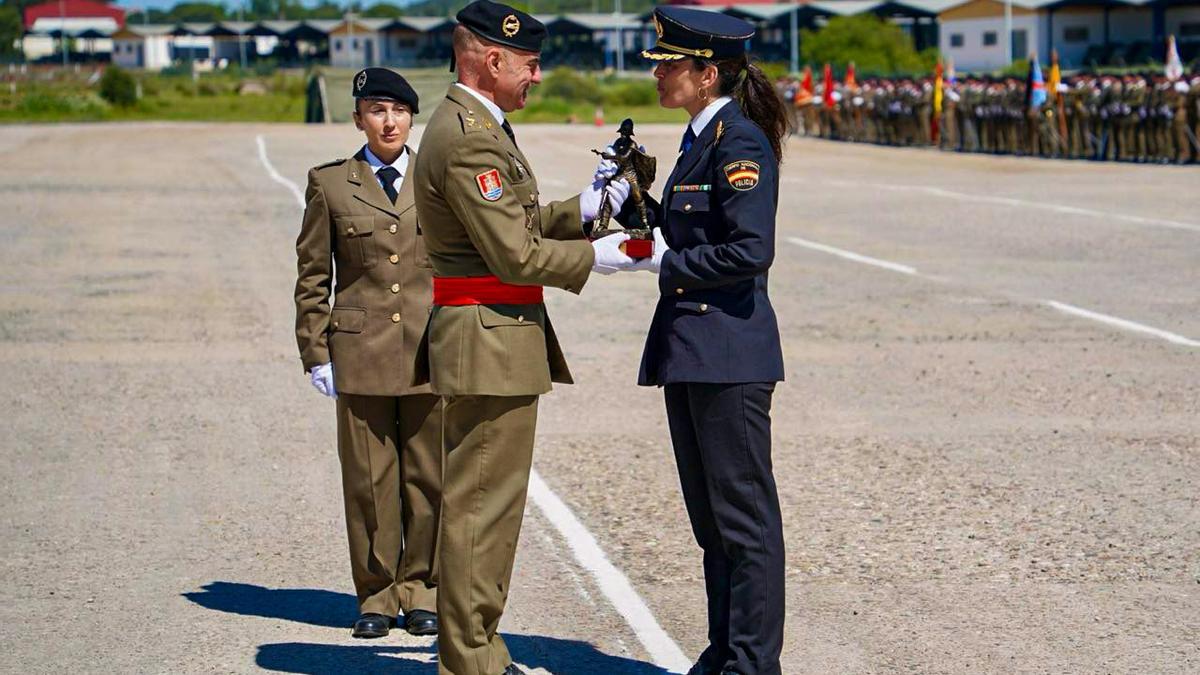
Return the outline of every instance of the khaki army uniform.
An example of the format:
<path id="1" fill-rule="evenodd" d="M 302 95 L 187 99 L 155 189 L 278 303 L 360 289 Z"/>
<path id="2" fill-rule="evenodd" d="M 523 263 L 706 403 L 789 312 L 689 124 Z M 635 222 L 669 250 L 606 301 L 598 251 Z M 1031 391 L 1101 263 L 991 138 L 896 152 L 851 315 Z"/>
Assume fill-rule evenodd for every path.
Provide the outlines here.
<path id="1" fill-rule="evenodd" d="M 441 477 L 441 402 L 427 387 L 412 385 L 415 358 L 431 304 L 431 267 L 414 209 L 412 177 L 406 176 L 393 206 L 361 151 L 354 158 L 321 165 L 309 171 L 303 224 L 297 243 L 298 267 L 296 336 L 305 370 L 332 362 L 337 392 L 338 447 L 341 466 L 352 573 L 361 612 L 386 615 L 436 609 L 436 549 Z M 410 169 L 415 160 L 410 151 Z"/>
<path id="2" fill-rule="evenodd" d="M 531 466 L 538 396 L 551 390 L 551 382 L 573 382 L 543 304 L 446 304 L 434 307 L 419 356 L 417 381 L 428 381 L 444 401 L 444 483 L 439 598 L 439 673 L 458 675 L 497 675 L 512 661 L 497 629 L 507 598 Z M 542 206 L 530 163 L 483 104 L 460 85 L 453 85 L 427 125 L 413 176 L 416 203 L 437 281 L 494 276 L 503 284 L 559 287 L 578 294 L 586 282 L 594 260 L 593 249 L 584 237 L 578 198 Z"/>

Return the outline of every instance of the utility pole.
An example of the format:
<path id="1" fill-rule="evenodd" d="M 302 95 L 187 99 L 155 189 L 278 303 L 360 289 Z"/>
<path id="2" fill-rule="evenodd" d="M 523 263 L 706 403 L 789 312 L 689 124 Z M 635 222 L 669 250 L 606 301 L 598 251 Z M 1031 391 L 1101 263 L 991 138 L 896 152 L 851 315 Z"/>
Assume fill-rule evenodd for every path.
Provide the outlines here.
<path id="1" fill-rule="evenodd" d="M 1004 48 L 1004 59 L 1006 67 L 1011 66 L 1013 61 L 1012 44 L 1012 34 L 1013 30 L 1012 13 L 1012 0 L 1005 0 L 1004 9 L 1004 33 L 1005 37 Z"/>
<path id="2" fill-rule="evenodd" d="M 238 37 L 240 61 L 240 66 L 244 74 L 247 63 L 246 48 L 244 36 L 244 22 L 243 20 L 244 0 L 238 4 Z"/>
<path id="3" fill-rule="evenodd" d="M 59 0 L 60 18 L 60 44 L 62 55 L 62 64 L 65 70 L 68 64 L 68 56 L 67 39 L 65 21 L 65 0 Z"/>
<path id="4" fill-rule="evenodd" d="M 616 65 L 618 73 L 624 73 L 624 43 L 621 22 L 623 20 L 621 11 L 622 7 L 621 0 L 615 0 L 614 5 L 614 17 L 616 44 Z"/>
<path id="5" fill-rule="evenodd" d="M 357 67 L 357 51 L 354 47 L 354 25 L 355 13 L 347 11 L 343 18 L 347 21 L 348 32 L 347 46 L 350 56 L 350 65 L 353 70 Z"/>
<path id="6" fill-rule="evenodd" d="M 789 21 L 790 37 L 790 73 L 796 73 L 799 71 L 798 26 L 798 14 L 799 4 L 793 4 L 790 13 Z"/>

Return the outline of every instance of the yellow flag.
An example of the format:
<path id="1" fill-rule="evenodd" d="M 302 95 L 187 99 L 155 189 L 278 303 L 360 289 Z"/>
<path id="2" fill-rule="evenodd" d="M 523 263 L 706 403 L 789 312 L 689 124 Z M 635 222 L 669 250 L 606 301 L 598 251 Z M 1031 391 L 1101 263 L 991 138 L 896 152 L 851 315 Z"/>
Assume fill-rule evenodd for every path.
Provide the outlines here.
<path id="1" fill-rule="evenodd" d="M 933 105 L 935 114 L 941 114 L 943 109 L 943 67 L 940 61 L 936 67 L 935 71 L 933 101 Z"/>
<path id="2" fill-rule="evenodd" d="M 1048 88 L 1052 101 L 1057 101 L 1059 94 L 1059 86 L 1061 83 L 1061 75 L 1057 50 L 1052 50 L 1052 61 L 1050 70 Z"/>

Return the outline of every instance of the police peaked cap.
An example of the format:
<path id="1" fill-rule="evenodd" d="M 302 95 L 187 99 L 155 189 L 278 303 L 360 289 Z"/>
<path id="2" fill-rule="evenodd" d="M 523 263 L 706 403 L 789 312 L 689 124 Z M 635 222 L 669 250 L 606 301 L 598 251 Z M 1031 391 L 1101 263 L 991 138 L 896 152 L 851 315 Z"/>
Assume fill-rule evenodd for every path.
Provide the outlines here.
<path id="1" fill-rule="evenodd" d="M 717 12 L 673 6 L 667 6 L 654 9 L 653 20 L 657 35 L 657 42 L 654 47 L 640 53 L 645 58 L 658 61 L 667 60 L 676 60 L 689 57 L 719 60 L 740 56 L 746 52 L 746 43 L 755 33 L 755 27 L 749 22 Z"/>
<path id="2" fill-rule="evenodd" d="M 367 99 L 395 101 L 409 106 L 413 114 L 418 114 L 418 95 L 405 78 L 390 69 L 377 67 L 369 67 L 358 72 L 352 80 L 353 95 L 354 99 Z"/>
<path id="3" fill-rule="evenodd" d="M 547 35 L 547 30 L 544 24 L 528 14 L 506 5 L 486 0 L 475 0 L 457 13 L 456 18 L 459 23 L 483 39 L 520 50 L 540 53 L 543 41 Z"/>

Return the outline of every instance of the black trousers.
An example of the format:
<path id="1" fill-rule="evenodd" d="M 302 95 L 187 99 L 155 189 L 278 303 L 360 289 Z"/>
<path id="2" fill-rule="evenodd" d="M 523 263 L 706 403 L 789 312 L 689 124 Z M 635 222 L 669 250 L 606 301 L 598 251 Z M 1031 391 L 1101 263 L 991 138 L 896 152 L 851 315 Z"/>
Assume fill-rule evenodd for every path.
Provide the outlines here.
<path id="1" fill-rule="evenodd" d="M 709 645 L 700 658 L 703 673 L 733 672 L 742 675 L 779 675 L 784 623 L 785 559 L 781 515 L 771 461 L 770 409 L 774 383 L 722 384 L 681 383 L 665 385 L 666 410 L 684 498 L 695 537 L 702 550 L 708 605 Z"/>

